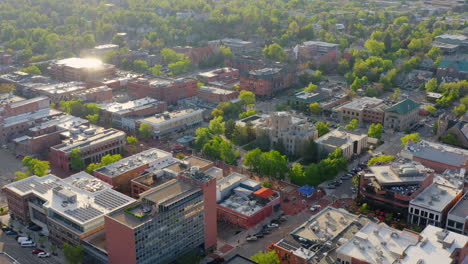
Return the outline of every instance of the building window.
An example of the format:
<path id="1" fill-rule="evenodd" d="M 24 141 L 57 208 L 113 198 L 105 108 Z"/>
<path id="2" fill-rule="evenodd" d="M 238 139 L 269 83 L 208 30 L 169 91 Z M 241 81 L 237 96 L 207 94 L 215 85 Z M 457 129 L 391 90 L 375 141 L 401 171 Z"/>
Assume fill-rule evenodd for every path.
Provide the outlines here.
<path id="1" fill-rule="evenodd" d="M 432 213 L 430 213 L 429 216 L 430 219 L 434 219 L 434 214 Z"/>

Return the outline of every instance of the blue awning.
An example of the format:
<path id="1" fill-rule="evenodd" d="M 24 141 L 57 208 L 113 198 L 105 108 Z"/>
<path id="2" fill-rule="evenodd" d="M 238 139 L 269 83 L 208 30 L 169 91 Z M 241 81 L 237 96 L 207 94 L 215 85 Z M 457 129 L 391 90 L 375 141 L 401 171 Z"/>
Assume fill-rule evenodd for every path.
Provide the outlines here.
<path id="1" fill-rule="evenodd" d="M 308 196 L 312 194 L 316 191 L 316 189 L 308 185 L 305 185 L 297 189 L 299 192 L 303 194 Z"/>

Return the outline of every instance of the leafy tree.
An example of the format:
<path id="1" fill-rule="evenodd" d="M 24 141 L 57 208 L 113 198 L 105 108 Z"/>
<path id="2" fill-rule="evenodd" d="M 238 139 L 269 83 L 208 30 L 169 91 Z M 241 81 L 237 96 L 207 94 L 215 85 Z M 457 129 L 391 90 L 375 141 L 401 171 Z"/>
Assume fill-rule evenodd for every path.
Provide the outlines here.
<path id="1" fill-rule="evenodd" d="M 253 110 L 249 110 L 240 114 L 239 115 L 239 119 L 243 119 L 253 115 L 257 114 L 257 111 Z"/>
<path id="2" fill-rule="evenodd" d="M 367 203 L 363 203 L 360 208 L 361 209 L 359 209 L 362 214 L 368 214 L 369 212 L 368 205 Z"/>
<path id="3" fill-rule="evenodd" d="M 349 124 L 345 126 L 345 129 L 350 130 L 354 130 L 358 128 L 359 124 L 359 120 L 357 119 L 352 119 L 349 123 Z"/>
<path id="4" fill-rule="evenodd" d="M 385 50 L 385 46 L 383 42 L 381 42 L 371 39 L 370 39 L 365 42 L 365 48 L 369 50 L 373 55 L 375 55 L 379 56 L 383 54 Z"/>
<path id="5" fill-rule="evenodd" d="M 184 55 L 182 54 L 180 54 L 171 49 L 167 48 L 166 48 L 162 50 L 161 51 L 160 53 L 164 61 L 168 63 L 173 63 L 182 60 Z"/>
<path id="6" fill-rule="evenodd" d="M 276 251 L 272 250 L 270 251 L 261 251 L 252 256 L 251 259 L 252 260 L 260 264 L 280 264 L 280 261 Z"/>
<path id="7" fill-rule="evenodd" d="M 234 55 L 229 47 L 227 47 L 223 45 L 221 45 L 220 48 L 220 52 L 222 56 L 222 57 L 226 59 L 231 57 L 234 56 Z"/>
<path id="8" fill-rule="evenodd" d="M 256 98 L 255 94 L 249 91 L 243 90 L 241 90 L 239 96 L 239 98 L 245 106 L 246 105 L 254 104 L 256 100 Z"/>
<path id="9" fill-rule="evenodd" d="M 71 150 L 70 155 L 70 165 L 72 169 L 76 171 L 80 171 L 85 167 L 85 163 L 83 159 L 82 160 L 81 152 L 80 148 L 75 148 Z"/>
<path id="10" fill-rule="evenodd" d="M 149 67 L 147 62 L 142 60 L 136 60 L 133 62 L 132 69 L 133 71 L 137 72 L 142 73 L 148 70 Z"/>
<path id="11" fill-rule="evenodd" d="M 299 163 L 293 163 L 292 166 L 290 174 L 291 179 L 296 178 L 300 178 L 304 177 L 305 174 L 303 166 Z"/>
<path id="12" fill-rule="evenodd" d="M 302 155 L 303 159 L 303 161 L 308 163 L 315 162 L 318 160 L 319 156 L 319 152 L 317 143 L 312 139 L 310 139 L 306 141 Z"/>
<path id="13" fill-rule="evenodd" d="M 310 93 L 314 91 L 318 88 L 318 86 L 312 83 L 311 82 L 308 86 L 303 89 L 303 91 Z"/>
<path id="14" fill-rule="evenodd" d="M 16 89 L 16 88 L 13 84 L 3 83 L 1 84 L 0 85 L 0 93 L 11 93 L 15 91 Z"/>
<path id="15" fill-rule="evenodd" d="M 319 121 L 315 123 L 315 126 L 318 132 L 318 136 L 320 137 L 331 131 L 330 130 L 329 127 L 330 123 L 328 122 L 325 123 L 321 121 Z"/>
<path id="16" fill-rule="evenodd" d="M 195 143 L 195 147 L 197 150 L 201 150 L 206 143 L 212 139 L 214 135 L 212 133 L 209 128 L 198 128 L 195 132 L 196 136 Z"/>
<path id="17" fill-rule="evenodd" d="M 426 92 L 436 92 L 438 88 L 438 83 L 436 78 L 433 78 L 431 79 L 427 82 L 425 86 Z"/>
<path id="18" fill-rule="evenodd" d="M 42 73 L 40 69 L 35 65 L 31 65 L 31 66 L 21 69 L 20 71 L 31 74 L 36 75 L 42 75 Z"/>
<path id="19" fill-rule="evenodd" d="M 67 263 L 72 264 L 77 264 L 82 262 L 84 257 L 83 249 L 82 249 L 81 245 L 75 246 L 73 246 L 67 243 L 65 243 L 62 248 L 63 248 L 63 252 Z"/>
<path id="20" fill-rule="evenodd" d="M 310 112 L 314 114 L 319 114 L 322 110 L 322 108 L 321 108 L 319 103 L 317 102 L 310 104 L 309 107 Z"/>
<path id="21" fill-rule="evenodd" d="M 215 108 L 212 112 L 211 114 L 214 118 L 219 117 L 223 117 L 224 113 L 225 112 L 219 109 Z"/>
<path id="22" fill-rule="evenodd" d="M 374 123 L 370 125 L 368 132 L 368 136 L 371 137 L 379 139 L 381 139 L 383 128 L 384 127 L 380 124 L 374 124 Z"/>
<path id="23" fill-rule="evenodd" d="M 99 114 L 94 114 L 90 115 L 87 115 L 86 118 L 87 119 L 89 120 L 91 124 L 97 124 L 99 120 L 100 116 Z"/>
<path id="24" fill-rule="evenodd" d="M 325 80 L 326 79 L 323 75 L 322 71 L 318 70 L 315 71 L 315 72 L 311 74 L 311 79 L 310 81 L 315 84 L 317 84 Z"/>
<path id="25" fill-rule="evenodd" d="M 419 142 L 420 140 L 419 133 L 412 133 L 414 134 L 409 134 L 400 138 L 400 139 L 402 143 L 402 145 L 407 145 L 409 141 L 415 142 Z"/>
<path id="26" fill-rule="evenodd" d="M 279 44 L 275 43 L 272 44 L 267 46 L 263 49 L 263 53 L 266 58 L 277 61 L 285 61 L 287 58 L 286 54 L 284 50 Z"/>
<path id="27" fill-rule="evenodd" d="M 460 116 L 466 113 L 467 109 L 467 105 L 463 104 L 459 104 L 459 105 L 454 107 L 453 112 L 455 114 L 459 116 Z"/>
<path id="28" fill-rule="evenodd" d="M 162 66 L 160 65 L 155 65 L 149 69 L 151 74 L 155 76 L 160 76 L 162 73 L 161 68 L 162 70 Z"/>
<path id="29" fill-rule="evenodd" d="M 388 163 L 396 159 L 394 158 L 396 157 L 389 155 L 382 155 L 375 157 L 371 158 L 368 162 L 368 166 L 372 166 L 376 164 L 379 164 Z"/>
<path id="30" fill-rule="evenodd" d="M 260 164 L 262 157 L 262 151 L 258 148 L 252 150 L 247 152 L 244 157 L 244 165 L 250 167 L 250 169 L 257 173 L 260 172 Z"/>
<path id="31" fill-rule="evenodd" d="M 140 137 L 144 139 L 148 139 L 151 138 L 153 131 L 153 127 L 149 124 L 145 123 L 141 123 L 139 127 L 139 133 Z"/>
<path id="32" fill-rule="evenodd" d="M 181 153 L 178 153 L 176 156 L 177 159 L 182 160 L 186 157 L 185 154 Z"/>
<path id="33" fill-rule="evenodd" d="M 14 179 L 15 181 L 19 181 L 27 178 L 31 176 L 29 172 L 24 172 L 19 171 L 15 172 L 15 176 Z"/>
<path id="34" fill-rule="evenodd" d="M 211 133 L 215 135 L 219 135 L 224 134 L 225 128 L 225 123 L 221 121 L 223 121 L 223 117 L 219 116 L 210 121 L 208 129 L 209 129 Z"/>
<path id="35" fill-rule="evenodd" d="M 425 110 L 426 110 L 431 114 L 435 114 L 437 112 L 437 108 L 431 105 L 427 105 L 425 108 Z"/>
<path id="36" fill-rule="evenodd" d="M 120 154 L 116 154 L 112 155 L 111 154 L 107 154 L 101 158 L 101 162 L 97 163 L 93 163 L 89 164 L 85 171 L 90 174 L 92 174 L 94 170 L 95 170 L 104 166 L 106 166 L 113 163 L 118 161 L 122 159 L 122 157 Z"/>
<path id="37" fill-rule="evenodd" d="M 271 188 L 274 186 L 269 182 L 271 181 L 265 180 L 261 183 L 262 188 L 263 187 L 267 188 Z"/>
<path id="38" fill-rule="evenodd" d="M 439 48 L 437 47 L 431 47 L 431 48 L 426 55 L 428 57 L 432 59 L 432 60 L 436 60 L 441 54 L 441 52 Z"/>
<path id="39" fill-rule="evenodd" d="M 344 58 L 340 60 L 338 64 L 338 68 L 337 69 L 338 73 L 343 75 L 350 70 L 350 64 L 348 60 Z"/>
<path id="40" fill-rule="evenodd" d="M 132 136 L 127 136 L 126 140 L 128 144 L 132 144 L 133 145 L 138 143 L 138 139 L 136 137 Z"/>
<path id="41" fill-rule="evenodd" d="M 443 142 L 447 144 L 454 145 L 460 145 L 460 142 L 458 138 L 455 134 L 450 133 L 445 136 L 442 136 L 441 138 L 442 142 Z"/>
<path id="42" fill-rule="evenodd" d="M 44 161 L 32 158 L 33 157 L 27 156 L 25 157 L 24 157 L 22 161 L 23 165 L 27 167 L 30 174 L 39 176 L 40 177 L 47 175 L 50 168 L 50 164 L 48 161 Z"/>
<path id="43" fill-rule="evenodd" d="M 400 90 L 399 88 L 395 88 L 394 92 L 391 97 L 391 98 L 393 101 L 397 101 L 400 95 Z"/>
<path id="44" fill-rule="evenodd" d="M 176 76 L 179 75 L 183 74 L 189 71 L 189 70 L 191 66 L 191 62 L 189 58 L 187 57 L 186 59 L 169 64 L 168 66 L 171 71 L 172 74 Z"/>

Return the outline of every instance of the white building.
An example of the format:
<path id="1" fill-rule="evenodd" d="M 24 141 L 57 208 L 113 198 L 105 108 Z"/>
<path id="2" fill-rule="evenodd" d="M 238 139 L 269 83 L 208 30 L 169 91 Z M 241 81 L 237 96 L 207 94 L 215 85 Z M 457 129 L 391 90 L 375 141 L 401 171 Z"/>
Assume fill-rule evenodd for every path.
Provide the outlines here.
<path id="1" fill-rule="evenodd" d="M 153 128 L 154 137 L 158 138 L 159 137 L 178 130 L 182 130 L 188 128 L 193 127 L 203 122 L 203 110 L 185 109 L 171 112 L 167 112 L 138 120 L 139 124 L 145 123 L 151 125 Z"/>
<path id="2" fill-rule="evenodd" d="M 461 234 L 468 235 L 468 191 L 462 198 L 461 200 L 457 202 L 454 207 L 450 210 L 448 214 L 447 219 L 446 229 L 450 231 L 456 232 Z"/>
<path id="3" fill-rule="evenodd" d="M 367 142 L 368 138 L 366 134 L 356 134 L 352 132 L 346 131 L 342 128 L 338 128 L 324 135 L 316 140 L 316 142 L 321 150 L 329 153 L 333 152 L 337 148 L 341 148 L 343 152 L 343 156 L 349 159 L 354 155 L 359 155 L 367 146 Z"/>

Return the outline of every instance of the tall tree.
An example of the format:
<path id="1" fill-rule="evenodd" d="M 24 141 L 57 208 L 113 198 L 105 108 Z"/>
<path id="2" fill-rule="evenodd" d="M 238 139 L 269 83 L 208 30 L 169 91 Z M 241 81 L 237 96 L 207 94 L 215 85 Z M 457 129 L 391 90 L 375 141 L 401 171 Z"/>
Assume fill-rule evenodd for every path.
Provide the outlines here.
<path id="1" fill-rule="evenodd" d="M 66 242 L 63 246 L 63 251 L 66 261 L 70 264 L 77 264 L 82 262 L 84 257 L 83 249 L 82 249 L 81 245 L 75 246 L 73 246 L 67 243 Z"/>
<path id="2" fill-rule="evenodd" d="M 80 171 L 84 169 L 85 165 L 85 163 L 82 158 L 80 148 L 75 148 L 71 150 L 70 155 L 71 159 L 70 160 L 71 168 L 76 171 Z"/>
<path id="3" fill-rule="evenodd" d="M 272 250 L 270 251 L 261 251 L 252 256 L 251 259 L 252 260 L 260 264 L 280 264 L 280 261 L 276 251 Z"/>

